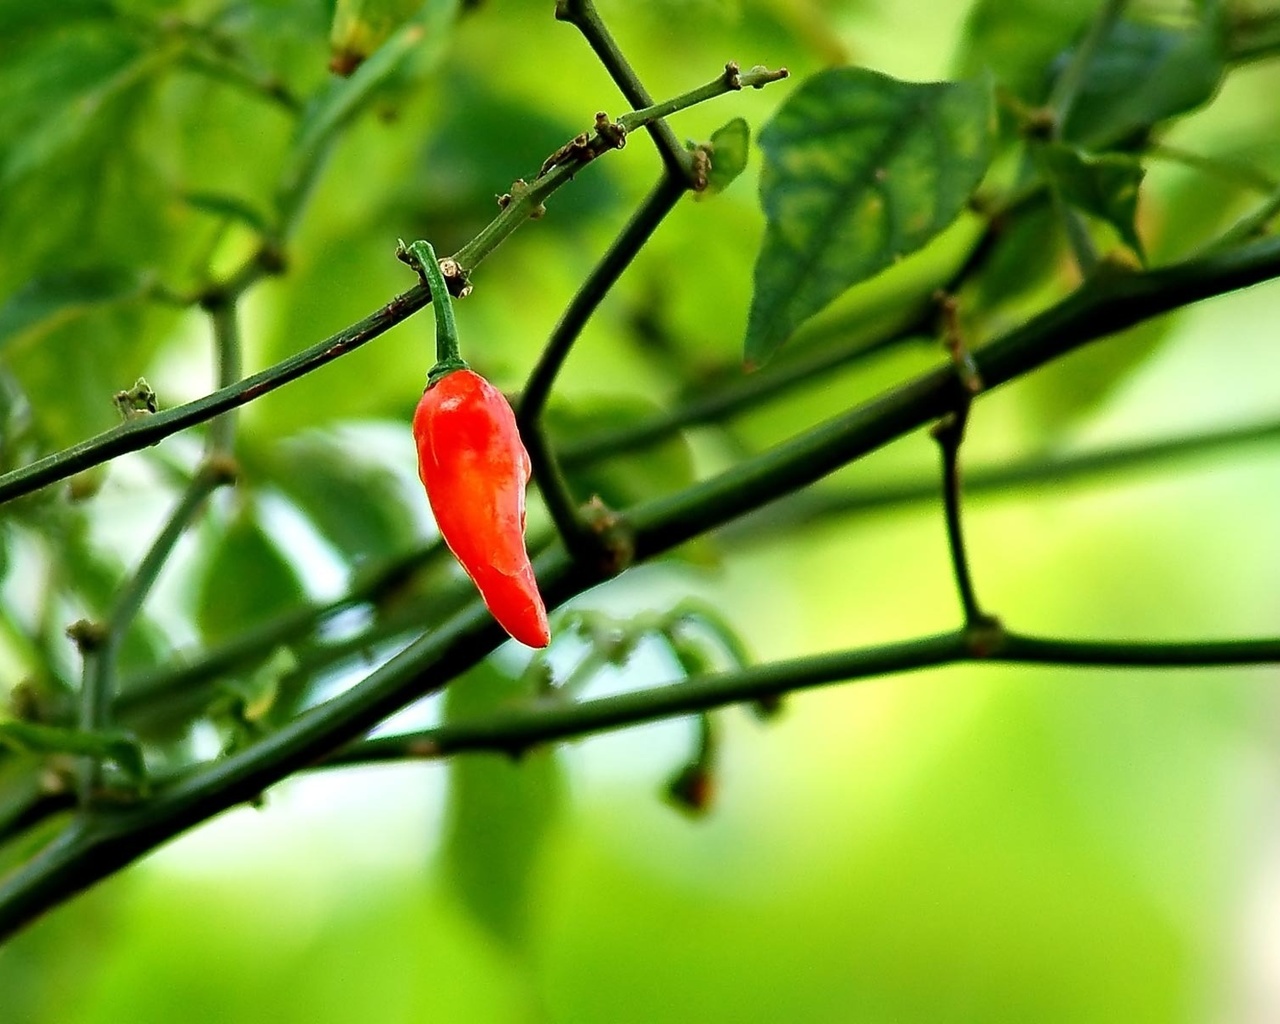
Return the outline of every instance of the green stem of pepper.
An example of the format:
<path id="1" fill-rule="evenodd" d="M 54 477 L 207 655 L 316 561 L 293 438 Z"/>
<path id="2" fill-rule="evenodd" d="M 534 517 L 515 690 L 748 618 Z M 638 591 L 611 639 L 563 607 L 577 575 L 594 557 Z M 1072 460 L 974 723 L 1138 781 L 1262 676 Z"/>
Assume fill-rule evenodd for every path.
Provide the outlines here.
<path id="1" fill-rule="evenodd" d="M 432 307 L 435 315 L 437 361 L 428 374 L 428 388 L 444 376 L 457 370 L 470 368 L 460 354 L 458 333 L 452 305 L 452 300 L 434 250 L 429 242 L 420 240 L 409 244 L 406 248 L 416 267 L 425 279 L 432 296 Z"/>

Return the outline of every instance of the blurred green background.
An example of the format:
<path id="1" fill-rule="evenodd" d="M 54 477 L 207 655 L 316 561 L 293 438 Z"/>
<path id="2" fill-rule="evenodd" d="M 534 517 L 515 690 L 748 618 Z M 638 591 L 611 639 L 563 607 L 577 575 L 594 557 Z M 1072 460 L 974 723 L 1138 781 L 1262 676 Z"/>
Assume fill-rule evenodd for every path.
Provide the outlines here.
<path id="1" fill-rule="evenodd" d="M 720 713 L 715 806 L 702 818 L 673 809 L 661 792 L 693 748 L 695 723 L 679 720 L 589 739 L 514 765 L 485 759 L 325 772 L 295 780 L 184 837 L 45 918 L 0 950 L 0 1020 L 7 1024 L 404 1021 L 1259 1022 L 1280 1019 L 1280 721 L 1276 669 L 1106 672 L 974 665 L 802 694 L 767 724 L 736 708 Z M 146 270 L 179 290 L 244 258 L 253 238 L 181 197 L 217 191 L 264 211 L 292 136 L 287 111 L 180 62 L 186 23 L 213 23 L 301 95 L 325 82 L 331 6 L 321 1 L 69 3 L 40 13 L 26 0 L 0 0 L 1 299 L 57 271 Z M 253 290 L 243 312 L 249 371 L 269 364 L 360 318 L 412 282 L 390 253 L 396 237 L 427 237 L 451 252 L 493 215 L 493 197 L 619 99 L 576 32 L 552 20 L 550 2 L 487 0 L 457 21 L 441 3 L 440 34 L 339 141 L 289 249 L 288 273 Z M 1280 476 L 1274 439 L 1154 468 L 972 497 L 966 511 L 975 576 L 984 604 L 1017 629 L 1065 637 L 1173 639 L 1275 635 L 1280 629 Z M 429 328 L 422 317 L 246 409 L 238 444 L 247 479 L 180 548 L 149 607 L 144 667 L 261 615 L 243 592 L 268 592 L 278 604 L 336 593 L 354 566 L 430 535 L 406 426 L 428 361 Z M 958 620 L 938 501 L 737 531 L 583 596 L 577 605 L 623 615 L 698 595 L 720 607 L 761 661 L 951 629 Z M 971 465 L 1262 421 L 1280 409 L 1275 286 L 1259 286 L 1103 343 L 982 399 L 964 455 Z M 967 67 L 1059 52 L 1095 4 L 767 0 L 600 1 L 600 9 L 654 96 L 666 97 L 713 77 L 726 60 L 789 66 L 797 80 L 831 63 L 855 62 L 907 79 L 940 79 Z M 670 407 L 687 381 L 735 371 L 760 233 L 755 159 L 741 181 L 713 200 L 683 200 L 586 330 L 563 376 L 564 414 L 639 400 Z M 209 390 L 204 320 L 114 293 L 84 314 L 10 333 L 0 354 L 6 387 L 6 468 L 24 451 L 58 448 L 112 424 L 111 394 L 144 373 L 168 406 Z M 502 387 L 517 389 L 568 298 L 660 170 L 645 138 L 587 168 L 481 268 L 458 315 L 469 358 Z M 196 448 L 178 439 L 115 464 L 91 502 L 64 513 L 34 504 L 7 525 L 5 679 L 17 680 L 44 647 L 73 675 L 74 651 L 59 631 L 96 599 L 53 573 L 83 579 L 85 560 L 28 521 L 45 514 L 117 575 L 136 561 L 171 500 L 172 465 L 192 462 Z M 718 429 L 695 429 L 676 445 L 675 466 L 706 475 L 938 361 L 923 345 L 859 366 Z M 1213 104 L 1173 125 L 1164 142 L 1280 173 L 1280 73 L 1265 61 L 1233 71 Z M 1181 256 L 1250 205 L 1247 186 L 1153 160 L 1138 221 L 1155 260 Z M 937 454 L 926 436 L 912 436 L 826 482 L 833 493 L 932 474 Z M 935 247 L 850 297 L 844 312 L 874 311 L 936 275 L 972 224 L 963 223 Z M 791 88 L 786 83 L 696 107 L 673 122 L 680 137 L 702 139 L 736 115 L 758 130 Z M 265 530 L 261 574 L 222 584 L 206 564 L 246 520 Z M 979 323 L 988 334 L 1070 284 L 1048 259 L 1048 279 L 987 297 Z M 642 645 L 628 666 L 596 677 L 588 696 L 675 679 L 676 667 L 657 645 Z M 356 488 L 345 468 L 353 460 L 378 486 L 361 529 L 325 526 L 323 504 Z M 618 486 L 634 499 L 679 485 L 666 461 L 642 461 Z M 298 461 L 338 482 L 316 500 L 288 475 Z M 463 820 L 459 799 L 510 799 Z"/>

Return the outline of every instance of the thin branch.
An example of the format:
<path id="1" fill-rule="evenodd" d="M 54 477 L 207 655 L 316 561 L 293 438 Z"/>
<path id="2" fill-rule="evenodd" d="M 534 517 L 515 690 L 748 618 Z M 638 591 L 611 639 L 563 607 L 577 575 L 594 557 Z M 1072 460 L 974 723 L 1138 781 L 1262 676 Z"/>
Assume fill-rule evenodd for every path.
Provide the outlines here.
<path id="1" fill-rule="evenodd" d="M 1280 181 L 1264 170 L 1239 160 L 1209 156 L 1191 151 L 1160 141 L 1149 144 L 1145 151 L 1148 157 L 1181 165 L 1210 177 L 1214 177 L 1268 195 L 1280 188 Z"/>
<path id="2" fill-rule="evenodd" d="M 123 585 L 114 608 L 99 638 L 76 637 L 85 657 L 79 725 L 84 731 L 97 731 L 109 726 L 111 708 L 117 691 L 116 670 L 120 650 L 126 635 L 178 540 L 200 512 L 209 494 L 232 478 L 215 469 L 205 468 L 185 491 L 133 575 Z M 87 807 L 100 777 L 100 766 L 90 760 L 81 777 L 80 802 Z"/>
<path id="3" fill-rule="evenodd" d="M 1139 468 L 1156 469 L 1172 463 L 1253 444 L 1280 441 L 1280 420 L 1103 449 L 1062 455 L 1037 454 L 999 465 L 970 470 L 964 479 L 967 493 L 1005 493 L 1025 487 L 1047 485 L 1057 490 L 1064 484 L 1109 476 L 1118 470 Z M 901 505 L 935 500 L 938 488 L 933 478 L 892 484 L 840 493 L 817 495 L 796 493 L 778 505 L 771 515 L 770 509 L 745 518 L 719 535 L 725 539 L 743 540 L 764 532 L 772 533 L 784 526 L 790 529 L 827 519 L 837 519 Z"/>
<path id="4" fill-rule="evenodd" d="M 598 555 L 598 539 L 579 515 L 578 507 L 551 446 L 543 422 L 543 414 L 555 380 L 578 336 L 602 301 L 688 187 L 686 180 L 665 173 L 581 286 L 554 329 L 521 395 L 518 412 L 521 432 L 533 463 L 534 474 L 554 523 L 568 551 L 576 557 L 589 558 Z"/>
<path id="5" fill-rule="evenodd" d="M 183 493 L 169 517 L 132 576 L 123 584 L 106 624 L 100 631 L 82 631 L 76 635 L 84 657 L 79 726 L 84 731 L 97 731 L 108 727 L 118 690 L 116 672 L 121 645 L 180 537 L 200 513 L 209 495 L 220 486 L 234 482 L 235 470 L 230 456 L 234 448 L 235 426 L 234 413 L 228 412 L 212 420 L 205 461 Z M 242 359 L 235 300 L 225 300 L 212 304 L 209 309 L 213 329 L 216 383 L 223 388 L 240 377 Z M 101 776 L 101 765 L 89 758 L 83 766 L 79 795 L 82 807 L 90 806 Z"/>
<path id="6" fill-rule="evenodd" d="M 793 356 L 786 353 L 763 370 L 747 374 L 693 396 L 686 402 L 637 423 L 566 440 L 560 449 L 561 464 L 567 468 L 579 467 L 613 455 L 648 448 L 689 427 L 718 423 L 742 413 L 758 409 L 763 403 L 784 397 L 794 389 L 824 377 L 829 372 L 912 341 L 926 341 L 926 337 L 914 322 L 905 329 L 868 342 L 864 337 L 853 335 L 844 343 Z"/>
<path id="7" fill-rule="evenodd" d="M 983 382 L 964 344 L 960 326 L 958 305 L 954 296 L 940 295 L 944 321 L 944 338 L 953 366 L 962 387 L 956 408 L 945 415 L 937 422 L 931 432 L 940 449 L 942 465 L 942 491 L 949 552 L 966 627 L 971 630 L 990 626 L 993 620 L 981 610 L 974 589 L 964 536 L 961 509 L 961 480 L 959 456 L 973 399 L 982 392 Z"/>
<path id="8" fill-rule="evenodd" d="M 1280 213 L 1280 185 L 1255 209 L 1238 220 L 1207 247 L 1207 252 L 1224 251 L 1264 235 L 1269 225 Z"/>
<path id="9" fill-rule="evenodd" d="M 473 721 L 451 723 L 430 729 L 357 741 L 305 768 L 309 770 L 445 757 L 467 752 L 490 751 L 518 755 L 536 746 L 740 704 L 772 701 L 786 695 L 814 688 L 975 661 L 999 665 L 1038 664 L 1082 667 L 1180 669 L 1280 664 L 1280 638 L 1187 642 L 1126 642 L 1050 639 L 998 631 L 990 648 L 975 649 L 968 628 L 916 639 L 746 667 L 582 702 L 569 701 L 554 693 Z M 14 835 L 71 805 L 66 794 L 34 794 L 0 823 L 5 835 Z M 6 903 L 0 898 L 0 935 Z"/>
<path id="10" fill-rule="evenodd" d="M 1280 664 L 1280 638 L 1190 643 L 1111 642 L 1045 639 L 1001 632 L 991 651 L 974 651 L 967 629 L 917 639 L 753 666 L 581 702 L 568 702 L 553 696 L 515 706 L 474 721 L 462 721 L 420 731 L 365 740 L 338 751 L 315 767 L 323 768 L 449 756 L 463 752 L 492 751 L 518 755 L 536 746 L 684 715 L 702 713 L 731 705 L 755 702 L 813 688 L 910 672 L 932 667 L 980 661 L 986 664 L 1041 664 L 1114 668 L 1191 668 Z"/>
<path id="11" fill-rule="evenodd" d="M 959 455 L 971 404 L 964 400 L 959 408 L 943 417 L 932 432 L 939 446 L 942 459 L 942 489 L 945 521 L 950 559 L 966 625 L 972 627 L 988 619 L 979 606 L 973 584 L 963 533 L 963 522 L 961 513 Z"/>
<path id="12" fill-rule="evenodd" d="M 759 89 L 770 83 L 782 80 L 790 76 L 786 68 L 772 71 L 762 66 L 754 67 L 743 73 L 735 62 L 731 62 L 726 65 L 724 73 L 702 86 L 673 98 L 620 116 L 616 123 L 628 132 L 640 126 L 652 124 L 670 115 L 731 91 L 737 91 L 747 87 Z"/>
<path id="13" fill-rule="evenodd" d="M 180 64 L 195 72 L 236 87 L 271 102 L 293 117 L 297 117 L 302 111 L 302 103 L 279 78 L 257 72 L 211 49 L 206 53 L 186 52 L 180 57 Z"/>
<path id="14" fill-rule="evenodd" d="M 288 645 L 311 633 L 333 616 L 366 603 L 378 604 L 385 595 L 410 582 L 413 574 L 449 560 L 448 549 L 437 539 L 425 546 L 389 562 L 356 580 L 347 592 L 328 602 L 294 609 L 205 651 L 195 660 L 126 680 L 116 704 L 116 714 L 127 719 L 153 713 L 172 698 L 187 699 L 203 697 L 205 685 L 233 669 L 249 667 L 283 645 Z M 363 632 L 357 640 L 371 646 L 384 638 Z M 303 655 L 299 659 L 307 667 L 322 668 L 329 667 Z M 416 607 L 410 611 L 418 626 L 425 620 L 422 608 Z M 333 652 L 335 645 L 331 644 L 325 650 Z"/>
<path id="15" fill-rule="evenodd" d="M 619 48 L 601 19 L 592 0 L 557 0 L 555 14 L 556 18 L 574 25 L 583 36 L 629 104 L 636 110 L 653 106 L 654 101 Z M 665 121 L 660 119 L 645 125 L 669 174 L 689 179 L 691 163 L 689 156 Z"/>
<path id="16" fill-rule="evenodd" d="M 420 285 L 396 297 L 380 309 L 347 328 L 266 369 L 191 402 L 128 421 L 112 429 L 0 476 L 0 503 L 17 498 L 126 453 L 150 446 L 170 435 L 210 419 L 272 391 L 357 348 L 393 327 L 430 302 L 428 289 Z"/>
<path id="17" fill-rule="evenodd" d="M 527 220 L 541 217 L 547 198 L 574 177 L 578 170 L 607 152 L 624 147 L 628 132 L 638 127 L 663 123 L 653 112 L 674 105 L 677 110 L 731 90 L 723 85 L 728 77 L 727 73 L 714 80 L 721 86 L 709 92 L 707 85 L 685 93 L 663 104 L 652 105 L 625 115 L 617 122 L 612 121 L 602 112 L 598 113 L 593 131 L 581 134 L 559 149 L 546 160 L 537 178 L 531 184 L 520 180 L 512 184 L 511 193 L 500 198 L 501 212 L 471 240 L 451 256 L 465 276 L 487 255 Z M 752 69 L 754 86 L 758 88 L 779 78 L 782 72 Z M 667 174 L 691 186 L 695 184 L 683 165 L 674 172 L 668 167 Z"/>
<path id="18" fill-rule="evenodd" d="M 214 341 L 216 390 L 232 387 L 241 377 L 243 360 L 236 299 L 230 298 L 209 303 L 207 308 L 211 321 Z M 229 410 L 212 419 L 209 430 L 207 453 L 210 458 L 232 458 L 235 446 L 236 416 L 235 411 Z"/>

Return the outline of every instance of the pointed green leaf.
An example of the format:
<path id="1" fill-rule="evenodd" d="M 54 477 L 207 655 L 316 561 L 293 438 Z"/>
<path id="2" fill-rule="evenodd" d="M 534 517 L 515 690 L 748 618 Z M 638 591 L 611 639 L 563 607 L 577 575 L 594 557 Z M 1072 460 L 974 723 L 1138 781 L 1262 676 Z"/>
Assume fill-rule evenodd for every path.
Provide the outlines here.
<path id="1" fill-rule="evenodd" d="M 305 592 L 294 569 L 259 523 L 252 504 L 246 504 L 234 517 L 214 547 L 204 568 L 197 599 L 196 618 L 205 639 L 210 642 L 232 637 L 296 606 L 304 600 Z"/>
<path id="2" fill-rule="evenodd" d="M 708 174 L 706 189 L 702 194 L 717 194 L 729 186 L 745 169 L 749 155 L 750 139 L 750 129 L 745 119 L 739 117 L 732 120 L 714 132 L 711 138 L 711 168 Z"/>
<path id="3" fill-rule="evenodd" d="M 1186 29 L 1120 19 L 1102 43 L 1064 127 L 1063 137 L 1095 150 L 1116 145 L 1162 121 L 1202 106 L 1213 97 L 1226 69 L 1221 35 L 1209 12 L 1204 23 Z"/>
<path id="4" fill-rule="evenodd" d="M 1145 260 L 1142 244 L 1136 229 L 1137 205 L 1140 185 L 1145 172 L 1136 159 L 1122 154 L 1089 155 L 1068 145 L 1053 143 L 1040 146 L 1039 157 L 1052 185 L 1068 204 L 1108 223 L 1115 229 L 1124 243 Z"/>
<path id="5" fill-rule="evenodd" d="M 758 138 L 764 157 L 760 198 L 768 221 L 765 239 L 755 267 L 755 288 L 747 328 L 746 359 L 758 364 L 767 360 L 795 329 L 849 287 L 872 276 L 928 242 L 955 219 L 982 178 L 990 161 L 993 115 L 989 86 L 970 82 L 908 83 L 866 69 L 842 68 L 818 73 L 794 93 Z"/>
<path id="6" fill-rule="evenodd" d="M 34 279 L 10 296 L 0 307 L 0 350 L 14 343 L 32 341 L 70 320 L 102 307 L 136 300 L 143 294 L 144 284 L 137 272 L 116 268 L 94 268 L 81 270 L 71 270 Z"/>
<path id="7" fill-rule="evenodd" d="M 444 863 L 460 899 L 475 920 L 508 948 L 518 949 L 527 938 L 537 867 L 563 802 L 564 779 L 560 764 L 553 749 L 539 748 L 516 758 L 501 754 L 473 753 L 457 755 L 450 764 L 450 791 L 443 852 Z M 504 675 L 487 662 L 451 684 L 445 695 L 445 721 L 476 721 L 509 703 L 531 697 L 529 684 Z"/>
<path id="8" fill-rule="evenodd" d="M 126 734 L 115 732 L 88 732 L 17 721 L 0 721 L 0 745 L 21 752 L 33 754 L 61 754 L 84 755 L 115 763 L 123 773 L 136 782 L 142 781 L 146 774 L 142 752 L 135 740 Z"/>

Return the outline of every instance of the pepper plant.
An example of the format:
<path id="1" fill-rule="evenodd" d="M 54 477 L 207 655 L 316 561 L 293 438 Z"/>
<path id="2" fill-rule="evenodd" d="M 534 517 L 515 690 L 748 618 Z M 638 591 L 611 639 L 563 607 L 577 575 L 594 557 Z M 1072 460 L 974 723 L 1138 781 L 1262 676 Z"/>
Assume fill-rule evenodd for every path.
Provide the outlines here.
<path id="1" fill-rule="evenodd" d="M 721 739 L 712 712 L 745 703 L 769 723 L 793 692 L 965 662 L 1176 670 L 1280 662 L 1280 633 L 1222 640 L 1188 622 L 1178 642 L 1024 631 L 1017 612 L 980 598 L 983 560 L 1021 557 L 1016 549 L 970 555 L 965 546 L 961 459 L 991 395 L 1016 382 L 1040 438 L 1020 453 L 997 450 L 968 475 L 969 490 L 1010 489 L 1168 463 L 1171 455 L 1224 450 L 1277 435 L 1274 419 L 1102 447 L 1056 446 L 1159 347 L 1175 310 L 1280 277 L 1280 170 L 1262 127 L 1218 152 L 1184 150 L 1168 139 L 1186 119 L 1212 114 L 1226 85 L 1280 50 L 1280 13 L 1217 0 L 1030 4 L 975 0 L 950 72 L 917 82 L 834 56 L 789 31 L 741 32 L 755 50 L 705 68 L 629 61 L 626 35 L 589 0 L 539 4 L 377 3 L 245 3 L 78 0 L 57 9 L 0 9 L 0 226 L 0 488 L 4 715 L 0 720 L 0 936 L 10 935 L 166 842 L 296 774 L 378 762 L 552 750 L 563 741 L 674 716 L 697 716 L 697 738 L 668 795 L 690 813 L 711 807 Z M 680 582 L 828 523 L 843 530 L 870 508 L 934 500 L 958 601 L 947 629 L 755 662 L 734 612 L 688 595 L 669 607 L 620 616 L 609 595 L 646 562 Z M 581 685 L 653 641 L 669 653 L 672 675 L 614 695 L 582 696 Z M 415 474 L 411 420 L 430 503 L 334 426 L 368 419 L 396 425 L 403 477 Z M 865 485 L 843 472 L 900 440 L 932 436 L 938 467 Z M 571 72 L 537 55 L 573 29 L 590 84 L 540 110 L 538 82 Z M 279 524 L 282 507 L 337 559 L 343 586 L 319 597 L 298 568 L 310 550 Z M 508 457 L 495 488 L 465 455 L 472 421 L 496 424 Z M 444 722 L 426 730 L 371 733 L 395 713 L 443 690 L 451 695 Z M 127 540 L 113 547 L 100 528 L 106 502 L 166 511 L 125 517 Z M 749 417 L 802 395 L 793 430 L 765 434 Z M 487 62 L 461 59 L 490 36 L 526 41 Z M 422 391 L 432 359 L 424 308 L 436 299 L 441 367 Z M 215 371 L 202 393 L 179 392 L 208 348 Z M 538 323 L 537 308 L 574 280 L 555 325 Z M 464 423 L 439 411 L 462 390 L 481 412 Z M 491 657 L 508 637 L 545 644 L 548 653 Z M 612 167 L 654 165 L 643 196 Z M 169 566 L 185 581 L 175 608 L 157 594 Z M 529 558 L 522 540 L 525 463 L 531 468 Z M 663 250 L 664 223 L 694 225 Z M 681 84 L 659 101 L 645 85 L 656 79 Z M 591 370 L 566 389 L 581 347 Z M 475 695 L 503 678 L 503 705 Z M 485 878 L 461 882 L 484 905 Z M 485 597 L 457 572 L 447 541 Z M 670 19 L 705 17 L 670 4 Z"/>

